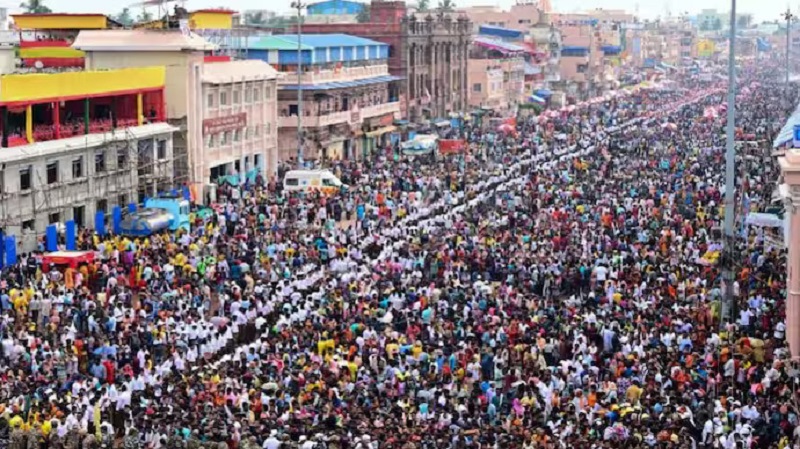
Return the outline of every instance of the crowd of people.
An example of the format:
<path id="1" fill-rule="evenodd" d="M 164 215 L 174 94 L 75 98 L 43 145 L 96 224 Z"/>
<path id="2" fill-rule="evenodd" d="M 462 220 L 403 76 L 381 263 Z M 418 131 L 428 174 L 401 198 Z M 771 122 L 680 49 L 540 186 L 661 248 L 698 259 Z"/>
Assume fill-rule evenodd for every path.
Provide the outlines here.
<path id="1" fill-rule="evenodd" d="M 723 196 L 724 118 L 704 118 L 704 109 L 724 105 L 724 87 L 688 79 L 667 88 L 654 86 L 582 104 L 572 109 L 519 121 L 516 135 L 489 134 L 493 130 L 468 129 L 469 152 L 440 159 L 377 156 L 372 160 L 331 162 L 332 170 L 350 187 L 334 195 L 288 194 L 276 180 L 223 188 L 213 214 L 193 217 L 193 229 L 137 239 L 83 233 L 78 244 L 97 253 L 97 262 L 74 269 L 42 266 L 39 252 L 22 256 L 20 265 L 4 269 L 0 285 L 0 446 L 13 449 L 108 448 L 346 449 L 567 448 L 785 448 L 799 444 L 796 380 L 784 342 L 785 251 L 760 231 L 743 227 L 736 248 L 735 321 L 721 316 L 719 266 Z M 768 145 L 787 115 L 782 100 L 799 96 L 774 86 L 768 67 L 744 69 L 736 127 L 753 141 L 740 147 L 736 213 L 768 208 L 777 173 Z"/>

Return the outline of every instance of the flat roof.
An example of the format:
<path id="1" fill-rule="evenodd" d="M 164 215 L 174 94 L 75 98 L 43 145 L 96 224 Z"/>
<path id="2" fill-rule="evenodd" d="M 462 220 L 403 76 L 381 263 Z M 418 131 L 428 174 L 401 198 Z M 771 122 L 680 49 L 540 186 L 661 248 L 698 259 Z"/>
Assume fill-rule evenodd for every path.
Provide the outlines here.
<path id="1" fill-rule="evenodd" d="M 201 36 L 195 33 L 184 34 L 179 30 L 133 29 L 129 30 L 84 30 L 79 33 L 71 47 L 86 51 L 209 51 L 218 49 L 217 45 L 207 41 Z"/>
<path id="2" fill-rule="evenodd" d="M 281 75 L 271 65 L 261 60 L 233 60 L 235 61 L 217 62 L 204 64 L 202 74 L 202 82 L 212 84 L 226 84 L 245 81 L 272 79 L 276 79 Z"/>
<path id="3" fill-rule="evenodd" d="M 155 123 L 125 128 L 103 133 L 97 133 L 43 142 L 36 142 L 32 144 L 2 149 L 0 153 L 0 163 L 13 163 L 38 158 L 45 158 L 59 155 L 67 150 L 76 150 L 99 147 L 112 142 L 120 142 L 135 139 L 140 139 L 175 132 L 178 128 L 167 123 Z"/>
<path id="4" fill-rule="evenodd" d="M 342 47 L 373 46 L 389 46 L 386 43 L 347 34 L 336 33 L 334 34 L 303 34 L 300 40 L 303 50 L 309 50 L 315 48 Z M 276 35 L 266 36 L 247 46 L 251 49 L 276 50 L 297 50 L 298 38 L 296 34 L 282 34 Z"/>

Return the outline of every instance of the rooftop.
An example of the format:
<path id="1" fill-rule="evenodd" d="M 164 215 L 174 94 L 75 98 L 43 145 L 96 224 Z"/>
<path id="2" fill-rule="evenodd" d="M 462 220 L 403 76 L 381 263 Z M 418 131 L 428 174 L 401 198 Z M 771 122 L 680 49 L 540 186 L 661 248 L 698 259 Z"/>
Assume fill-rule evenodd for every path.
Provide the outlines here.
<path id="1" fill-rule="evenodd" d="M 0 155 L 0 162 L 7 163 L 22 161 L 28 159 L 46 157 L 58 154 L 70 149 L 98 147 L 111 142 L 128 141 L 132 138 L 137 139 L 175 132 L 179 129 L 166 123 L 155 123 L 121 129 L 104 133 L 97 133 L 61 139 L 41 142 L 9 148 L 4 148 Z"/>
<path id="2" fill-rule="evenodd" d="M 304 50 L 310 50 L 316 48 L 341 47 L 378 46 L 387 46 L 387 44 L 369 39 L 345 34 L 304 34 L 299 41 Z M 273 50 L 297 50 L 298 43 L 297 36 L 293 34 L 278 35 L 266 36 L 248 45 L 250 49 Z"/>
<path id="3" fill-rule="evenodd" d="M 205 83 L 216 84 L 227 84 L 237 82 L 270 79 L 278 79 L 279 73 L 269 64 L 260 60 L 235 60 L 237 61 L 219 62 L 204 64 L 203 69 L 202 81 Z"/>
<path id="4" fill-rule="evenodd" d="M 218 49 L 217 45 L 207 41 L 196 33 L 185 34 L 178 30 L 163 30 L 136 29 L 132 30 L 84 30 L 79 33 L 72 46 L 77 49 L 87 51 L 210 51 Z"/>
<path id="5" fill-rule="evenodd" d="M 523 53 L 528 51 L 528 49 L 522 46 L 495 39 L 480 36 L 473 39 L 473 44 L 492 50 L 498 51 L 502 53 Z"/>

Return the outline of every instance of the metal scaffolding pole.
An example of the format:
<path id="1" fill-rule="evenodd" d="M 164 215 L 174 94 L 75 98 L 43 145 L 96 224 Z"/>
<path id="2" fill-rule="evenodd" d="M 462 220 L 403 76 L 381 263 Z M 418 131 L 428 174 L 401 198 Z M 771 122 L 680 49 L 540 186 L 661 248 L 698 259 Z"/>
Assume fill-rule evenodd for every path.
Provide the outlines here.
<path id="1" fill-rule="evenodd" d="M 735 107 L 736 85 L 735 60 L 736 22 L 736 0 L 731 0 L 729 44 L 728 79 L 728 97 L 726 139 L 725 193 L 724 240 L 723 275 L 724 288 L 720 320 L 720 325 L 723 329 L 727 323 L 733 322 L 734 297 L 733 293 L 734 276 L 733 267 L 735 244 L 734 222 L 735 204 Z"/>
<path id="2" fill-rule="evenodd" d="M 302 10 L 306 5 L 299 0 L 291 2 L 291 7 L 297 9 L 297 21 L 296 25 L 297 37 L 297 99 L 298 103 L 297 112 L 297 162 L 299 169 L 304 165 L 303 156 L 303 125 L 302 121 L 303 113 L 302 67 Z"/>

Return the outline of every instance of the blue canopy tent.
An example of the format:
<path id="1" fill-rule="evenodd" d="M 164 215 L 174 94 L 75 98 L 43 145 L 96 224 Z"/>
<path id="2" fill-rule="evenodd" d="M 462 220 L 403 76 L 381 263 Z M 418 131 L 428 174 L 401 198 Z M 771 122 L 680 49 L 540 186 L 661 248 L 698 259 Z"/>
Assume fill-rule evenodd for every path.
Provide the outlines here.
<path id="1" fill-rule="evenodd" d="M 799 104 L 795 110 L 781 129 L 778 135 L 773 142 L 773 148 L 777 148 L 793 141 L 794 139 L 794 129 L 795 125 L 800 125 L 800 106 Z"/>
<path id="2" fill-rule="evenodd" d="M 543 98 L 534 94 L 529 97 L 529 101 L 533 103 L 545 104 L 546 103 L 546 99 Z"/>
<path id="3" fill-rule="evenodd" d="M 551 96 L 552 96 L 552 92 L 550 90 L 546 89 L 540 89 L 536 91 L 535 90 L 534 95 L 547 99 Z"/>

